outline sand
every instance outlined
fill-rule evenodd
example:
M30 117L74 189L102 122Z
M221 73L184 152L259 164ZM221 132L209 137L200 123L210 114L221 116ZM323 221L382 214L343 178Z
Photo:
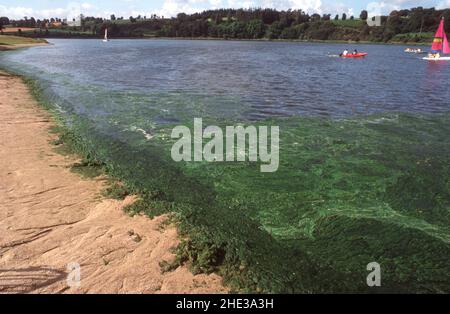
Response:
M185 265L169 273L161 273L160 261L171 261L174 257L172 250L179 242L175 226L166 224L167 216L162 216L152 220L143 216L130 217L123 212L123 206L133 201L132 196L123 201L103 199L100 195L105 183L104 179L84 179L70 171L69 166L78 160L72 156L63 156L55 152L49 142L57 137L47 132L53 122L48 113L40 108L21 79L0 72L0 293L226 293L227 289L222 286L222 280L217 274L193 276ZM80 265L80 282L76 280L78 272L69 266Z

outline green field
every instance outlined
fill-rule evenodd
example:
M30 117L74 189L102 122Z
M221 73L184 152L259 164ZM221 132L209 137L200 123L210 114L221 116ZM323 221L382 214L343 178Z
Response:
M358 28L364 25L366 23L362 20L358 19L351 20L349 19L347 20L332 20L332 23L337 26L344 27Z
M430 32L423 32L421 33L410 33L398 34L391 40L394 42L431 42L434 36L434 33Z

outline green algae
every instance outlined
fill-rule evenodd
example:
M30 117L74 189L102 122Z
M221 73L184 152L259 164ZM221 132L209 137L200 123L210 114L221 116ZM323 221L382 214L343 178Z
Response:
M127 191L140 193L142 199L127 209L131 214L142 213L153 216L168 212L174 212L182 235L189 237L178 247L176 265L166 265L167 270L189 261L194 272L220 272L230 286L239 291L306 293L315 292L433 292L448 293L450 285L448 261L450 254L450 120L449 114L437 115L387 114L336 120L317 118L293 118L257 122L263 125L279 125L281 132L280 169L275 174L260 173L258 163L174 163L170 158L170 130L175 124L159 126L152 120L153 112L139 113L140 119L134 119L134 114L126 116L127 122L116 116L108 117L112 121L120 121L121 129L115 124L99 124L96 119L71 112L59 112L35 84L36 95L45 106L53 111L64 130L61 140L94 164L102 164L108 174L126 183ZM382 266L382 288L369 288L366 284L366 265L374 260ZM137 129L153 130L154 139L147 141ZM211 118L208 122L222 126L233 124ZM178 124L192 125L192 121L183 118ZM122 128L133 121L134 128Z

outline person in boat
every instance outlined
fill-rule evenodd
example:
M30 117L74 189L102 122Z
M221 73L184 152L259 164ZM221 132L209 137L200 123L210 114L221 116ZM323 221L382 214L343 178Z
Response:
M428 56L430 58L436 58L434 59L440 58L440 53L438 52L436 53L429 53Z
M353 55L357 55L358 53L357 49L355 49L353 53Z
M341 55L342 56L347 56L349 52L346 48Z

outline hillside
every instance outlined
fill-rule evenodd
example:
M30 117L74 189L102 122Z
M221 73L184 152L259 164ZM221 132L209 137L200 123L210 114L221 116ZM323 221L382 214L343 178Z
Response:
M408 10L394 11L381 19L381 25L374 27L367 25L367 11L362 11L359 17L336 16L333 20L330 14L321 15L317 14L310 15L300 10L279 11L271 9L223 9L206 11L189 15L181 13L175 18L168 19L154 15L149 18L144 16L124 18L112 15L110 19L91 17L84 18L80 27L69 27L59 22L60 27L53 27L53 21L29 19L18 21L11 21L10 28L26 27L34 29L25 31L20 30L20 36L40 38L98 38L103 36L106 27L111 38L169 37L174 38L207 38L230 39L313 40L418 43L429 43L432 39L432 33L436 29L441 18L446 17L450 21L450 9L443 10L427 9L420 7ZM446 31L450 31L449 23Z

